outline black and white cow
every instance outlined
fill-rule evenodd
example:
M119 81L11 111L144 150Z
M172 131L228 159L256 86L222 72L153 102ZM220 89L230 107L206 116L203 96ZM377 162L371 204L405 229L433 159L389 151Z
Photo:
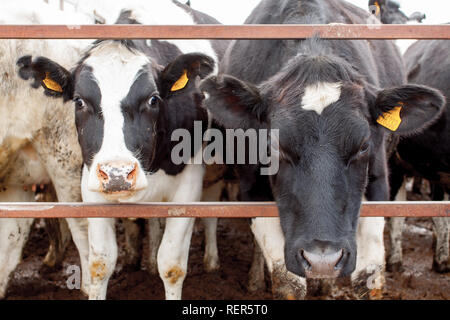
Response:
M391 177L392 183L391 197L394 198L404 182L405 175L421 177L429 180L432 186L432 201L443 201L445 192L449 193L450 189L450 106L448 100L450 96L450 61L447 56L450 46L449 41L418 41L411 46L404 55L408 75L408 79L410 83L432 86L442 91L447 98L447 104L442 115L438 119L436 123L417 135L402 138L390 161L392 170ZM435 235L433 269L438 272L444 273L450 271L449 250L449 231L448 218L433 218ZM391 248L388 264L392 270L400 270L402 263L402 244L401 240L404 218L399 220L394 227L391 237Z
M198 88L199 80L216 71L215 66L224 44L217 41L159 41L155 40L123 41L104 40L95 42L70 72L56 62L43 57L22 57L19 62L21 75L25 78L33 78L45 88L47 94L75 102L75 120L84 163L82 175L82 194L84 202L131 202L154 201L193 202L201 200L205 168L202 164L202 154L195 145L190 163L175 164L171 158L172 147L178 143L170 139L175 129L186 129L193 135L194 121L201 121L205 131L210 124L207 111L201 107L204 96ZM158 253L158 269L164 284L167 299L181 299L182 284L186 275L189 246L194 223L193 218L168 218ZM89 219L89 245L90 299L105 299L108 280L114 270L117 257L117 248L113 219ZM117 23L127 23L190 25L198 23L218 24L216 20L175 1L159 1L148 3L142 2L121 12ZM56 84L57 90L47 85L44 80L48 77Z
M370 12L376 16L383 24L405 24L410 21L414 21L421 22L426 18L425 14L419 12L415 12L411 15L409 17L405 15L405 13L400 10L400 5L397 1L389 0L369 0L369 8Z
M231 44L221 66L222 75L210 77L202 82L201 89L206 92L205 106L225 128L279 129L279 139L272 139L273 161L279 161L279 171L269 179L260 175L260 166L236 166L240 174L242 200L271 200L272 192L280 213L280 219L253 219L252 230L265 257L275 288L282 279L292 275L283 268L301 277L326 278L351 275L355 285L361 285L361 293L366 296L376 296L382 287L384 265L383 218L358 218L363 195L370 201L385 201L389 199L386 159L386 139L390 134L403 135L418 131L421 127L432 122L442 110L444 98L437 90L417 85L405 85L406 77L401 56L392 41L327 41L315 38L306 40L238 40ZM256 7L247 20L246 24L298 24L365 23L369 17L368 13L344 1L336 0L326 1L264 0ZM305 280L297 282L297 292L305 294Z
M59 201L66 202L76 202L81 200L80 179L82 160L74 122L74 115L62 101L56 100L51 101L19 78L16 72L16 60L26 53L40 53L61 61L65 64L74 64L90 41L58 40L45 40L11 39L0 40L0 202L26 202L35 200L35 194L29 186L25 191L24 186L52 183ZM41 1L22 0L14 2L1 2L0 7L0 24L93 24L94 20L80 14L69 14L53 9ZM21 260L22 252L34 219L0 219L0 298L4 297L10 275ZM53 266L62 260L65 246L70 242L70 234L60 243L51 240L50 250L44 260L45 265ZM83 219L67 219L75 243L79 248L87 232L87 221ZM82 289L87 290L84 282Z

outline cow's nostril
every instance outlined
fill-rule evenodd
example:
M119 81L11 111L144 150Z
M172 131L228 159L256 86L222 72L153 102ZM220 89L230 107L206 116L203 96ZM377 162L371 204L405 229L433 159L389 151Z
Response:
M345 259L348 255L349 254L346 250L342 249L342 252L340 257L334 268L336 270L341 270L344 266L344 261L347 259Z
M103 171L100 167L100 166L99 164L97 172L98 174L99 179L103 182L107 182L109 179L109 178L108 174Z
M134 167L131 172L129 172L128 176L127 174L127 179L133 181L135 181L137 176L137 164L135 164Z
M311 270L311 265L308 260L305 256L305 250L303 249L301 249L300 255L301 253L303 268L304 266L305 270Z

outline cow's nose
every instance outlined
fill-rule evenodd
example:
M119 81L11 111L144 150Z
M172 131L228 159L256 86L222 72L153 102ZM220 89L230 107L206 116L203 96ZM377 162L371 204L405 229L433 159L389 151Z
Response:
M301 249L298 255L299 262L302 264L305 270L306 277L311 278L333 278L338 277L345 263L346 257L345 250L343 249L336 250L334 245L321 244L313 247L309 250Z
M108 193L129 191L133 191L136 186L136 182L138 174L138 164L135 162L109 162L107 163L102 163L98 164L97 169L97 175L101 185L102 191Z

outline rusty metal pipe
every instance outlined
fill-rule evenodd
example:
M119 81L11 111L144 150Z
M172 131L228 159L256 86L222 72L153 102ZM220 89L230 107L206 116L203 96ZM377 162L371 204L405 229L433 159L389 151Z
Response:
M316 34L325 39L450 39L450 25L357 25L352 25L217 25L181 25L177 26L157 25L83 25L79 26L63 25L0 25L0 39L86 39L299 39L311 37Z
M76 218L99 217L132 218L177 217L209 217L232 218L271 217L278 217L278 211L275 203L267 202L219 202L213 203L203 202L195 203L153 203L119 204L59 203L0 203L0 218L58 218L65 217ZM361 217L450 217L450 202L364 202L361 212Z

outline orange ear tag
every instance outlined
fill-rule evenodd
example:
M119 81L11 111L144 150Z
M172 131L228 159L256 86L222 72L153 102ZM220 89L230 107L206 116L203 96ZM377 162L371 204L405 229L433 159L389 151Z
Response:
M180 90L184 88L187 84L189 80L187 76L187 70L184 70L184 71L182 75L175 83L172 87L171 90L172 92Z
M383 113L378 119L377 122L378 123L388 129L394 132L398 129L402 121L402 120L400 116L401 109L402 111L403 104L401 103L400 105L395 107L391 110L388 112Z
M62 87L56 82L49 77L49 73L47 71L46 74L46 78L43 80L42 80L46 88L53 91L61 93L63 92Z

